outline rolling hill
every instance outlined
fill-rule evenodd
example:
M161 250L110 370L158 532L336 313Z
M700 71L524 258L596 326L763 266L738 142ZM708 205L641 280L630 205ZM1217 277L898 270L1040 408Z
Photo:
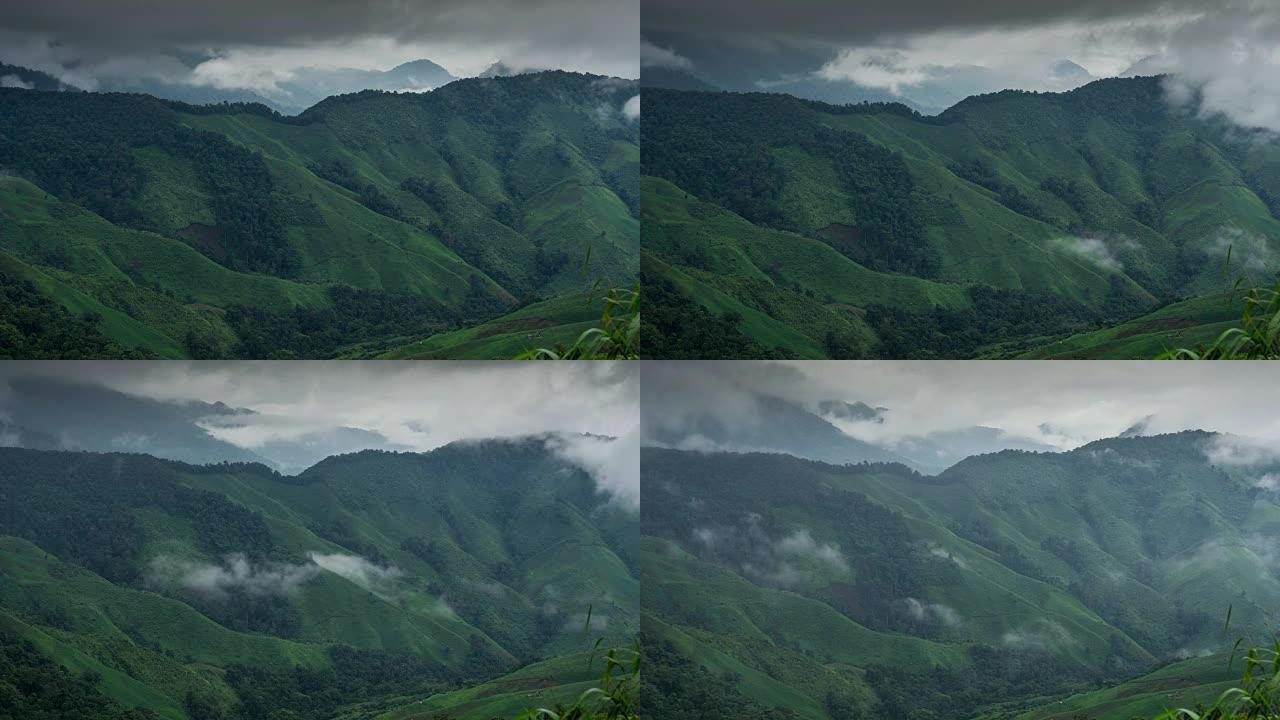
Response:
M44 317L61 312L60 320L0 325L5 354L22 356L323 357L378 355L512 315L544 328L575 324L555 301L579 295L594 283L629 286L638 272L638 126L622 109L638 90L634 81L559 72L456 81L429 93L367 91L325 99L297 116L282 116L258 104L194 106L140 95L0 90L0 271L16 314Z
M1200 342L1228 319L1204 308L1236 282L1269 285L1279 267L1280 148L1267 138L1168 103L1159 77L1100 80L1066 93L1003 92L968 98L937 116L925 116L901 105L878 103L835 106L779 94L698 92L647 88L643 124L643 276L650 295L646 350L652 357L1012 357L1017 356L1144 357L1163 340ZM1183 332L1133 343L1112 341L1151 332L1160 324ZM685 332L677 317L692 317Z
M0 694L15 686L33 714L74 696L77 703L140 718L255 718L414 717L415 707L448 708L451 716L465 720L575 698L589 673L583 636L586 613L592 610L590 633L610 643L627 643L638 630L638 557L636 516L605 502L589 475L562 460L540 437L525 440L461 443L423 454L370 451L331 457L292 477L251 462L192 465L140 455L0 449L0 656ZM35 687L22 681L25 672L41 679Z
M645 702L662 717L733 706L737 718L795 717L828 720L850 717L1073 717L1087 709L1089 717L1130 717L1123 712L1152 711L1170 689L1183 688L1176 701L1210 700L1217 683L1233 680L1224 655L1176 662L1230 650L1222 622L1232 608L1232 633L1263 638L1280 596L1280 574L1272 553L1280 505L1257 477L1274 468L1213 465L1208 450L1223 438L1208 432L1101 440L1062 454L1010 450L968 458L935 475L922 475L900 464L833 465L781 455L722 454L646 448L642 457L643 644L646 655Z

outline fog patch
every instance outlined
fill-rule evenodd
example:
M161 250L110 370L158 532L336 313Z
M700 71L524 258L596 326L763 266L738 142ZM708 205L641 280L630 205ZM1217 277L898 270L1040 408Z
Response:
M1271 247L1266 237L1234 227L1222 227L1205 247L1204 252L1209 258L1225 260L1229 257L1231 265L1246 271L1255 272L1268 272L1277 268L1277 254Z
M622 108L622 115L629 120L634 121L639 119L641 111L641 104L640 95L637 94L625 102Z
M801 528L780 540L777 546L779 553L786 556L813 560L825 565L838 573L848 573L849 565L837 547L831 544L819 543L813 539L808 529Z
M1001 641L1005 646L1021 649L1036 649L1040 650L1067 645L1074 645L1078 643L1064 626L1054 620L1040 620L1015 630L1007 632L1002 636Z
M16 75L10 75L0 76L0 87L5 88L13 88L30 90L34 88L34 83L29 83L24 81Z
M953 563L962 569L967 568L967 563L963 558L953 553L938 545L930 543L927 549L930 555L949 561Z
M313 563L323 569L340 576L367 590L373 590L383 586L402 575L402 571L394 566L380 566L359 556L339 553L329 554L311 552L307 555Z
M1205 457L1213 464L1236 466L1257 466L1280 462L1280 448L1274 442L1245 436L1221 434L1213 436L1204 446Z
M285 596L292 593L302 584L316 577L321 569L315 563L293 564L270 562L252 563L243 552L226 556L220 563L196 562L168 555L157 556L149 563L148 583L162 587L179 588L210 599L224 599L232 594L239 593L255 597L274 596Z
M588 473L596 483L598 491L608 495L612 501L630 511L638 511L640 502L640 431L638 426L616 438L611 438L589 435L556 435L548 437L545 445L561 458Z
M931 603L911 597L902 599L900 605L904 613L915 621L934 624L939 624L951 627L959 626L962 622L960 614L953 608L943 604Z
M1108 272L1122 272L1125 266L1118 256L1119 251L1136 248L1134 241L1124 237L1110 238L1099 236L1064 236L1052 240L1051 244L1063 252L1072 255Z

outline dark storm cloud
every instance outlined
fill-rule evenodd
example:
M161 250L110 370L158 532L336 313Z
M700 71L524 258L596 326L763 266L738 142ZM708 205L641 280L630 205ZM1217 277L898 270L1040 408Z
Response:
M38 2L8 3L1 24L8 29L52 35L83 46L104 45L123 47L187 45L274 45L347 39L364 35L379 35L414 41L430 39L453 40L463 37L480 40L522 38L528 42L607 43L635 33L639 10L635 0L232 0L189 2L165 0L42 0Z
M951 0L858 0L851 2L836 0L798 0L790 3L771 0L745 0L741 2L709 2L705 0L644 0L642 20L646 30L697 32L731 32L768 35L785 35L824 40L840 44L872 40L882 35L980 27L1030 25L1065 20L1107 20L1151 13L1193 10L1214 4L1189 0L989 0L978 2L958 2Z
M0 60L47 72L83 89L135 88L146 83L252 91L280 100L281 86L316 68L386 70L407 61L430 58L458 76L476 75L498 60L516 71L561 69L627 77L638 75L639 11L637 0L371 0L227 0L220 2L168 2L161 0L51 0L31 3L10 3L0 15Z

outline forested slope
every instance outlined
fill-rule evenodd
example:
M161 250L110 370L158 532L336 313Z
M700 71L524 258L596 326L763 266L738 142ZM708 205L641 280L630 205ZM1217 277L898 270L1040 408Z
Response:
M0 89L0 247L5 285L30 288L86 321L123 350L164 356L329 357L353 350L372 355L436 334L480 324L536 302L577 294L597 280L617 286L633 283L638 267L638 126L622 109L637 91L634 81L548 71L513 77L461 80L429 93L364 92L327 99L296 117L281 116L259 105L194 106L137 95Z
M662 305L653 309L649 352L681 353L681 346L712 345L705 337L684 337L662 317L679 312L730 318L720 332L726 347L749 343L759 352L795 356L972 357L1033 353L1051 340L1124 322L1179 299L1219 294L1238 280L1267 284L1279 266L1280 223L1273 214L1280 187L1280 147L1264 135L1239 130L1168 103L1158 77L1103 80L1061 94L1010 91L968 99L934 118L891 103L835 106L779 95L649 90L645 101L643 173L645 283L663 288ZM1098 347L1096 354L1124 356L1132 347Z
M1229 650L1221 628L1231 607L1233 634L1262 634L1274 621L1280 587L1271 552L1280 505L1256 480L1266 467L1215 466L1207 456L1220 437L1204 432L1101 441L1065 453L1003 452L969 458L933 477L893 464L830 465L777 455L708 454L646 449L643 456L643 582L653 586L642 607L651 707L686 710L723 701L769 718L769 708L787 709L804 718L931 716L957 718L1041 707L1055 714L1046 698L1122 683L1180 658ZM1231 678L1202 663L1185 686L1207 685Z
M84 683L75 692L124 708L139 708L173 718L256 718L267 717L329 718L350 712L388 712L518 671L535 678L547 702L576 696L586 612L593 612L592 635L623 644L638 631L638 555L636 515L609 505L588 475L562 461L541 439L453 445L425 454L370 451L331 458L294 477L255 464L187 465L146 456L3 449L0 457L0 632L6 652L43 657ZM0 691L14 683L15 668L43 661L26 660L1 666ZM52 683L59 673L46 666L38 673ZM32 709L49 699L31 695Z

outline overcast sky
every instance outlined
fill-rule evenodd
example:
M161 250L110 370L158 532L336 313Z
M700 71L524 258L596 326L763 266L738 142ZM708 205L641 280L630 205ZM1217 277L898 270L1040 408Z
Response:
M1280 131L1280 5L1269 0L987 0L959 3L948 0L802 0L786 3L756 0L727 3L707 0L644 0L643 22L646 38L666 38L667 45L651 40L642 49L645 64L697 70L696 58L707 44L729 44L770 54L787 47L826 46L825 60L806 71L825 79L842 79L903 95L930 82L963 76L974 65L984 69L984 79L1000 87L1062 91L1089 79L1063 77L1053 70L1063 59L1078 64L1094 77L1109 77L1131 72L1147 75L1169 73L1177 77L1169 99L1182 103L1191 87L1204 92L1204 108L1241 124Z
M0 60L54 73L88 90L105 77L134 77L261 90L286 79L298 68L321 65L385 70L408 60L431 59L460 77L477 74L498 59L517 69L555 68L635 78L638 74L639 0L249 0L41 0L37 2L6 2L0 17ZM213 56L205 67L192 70L174 55L176 49L196 56Z
M751 393L783 397L815 410L822 400L858 401L888 409L883 423L835 423L854 437L878 443L939 431L984 426L1002 429L1013 435L1037 440L1067 450L1097 439L1116 436L1135 425L1145 423L1144 435L1199 429L1259 438L1280 449L1280 386L1275 381L1275 366L1267 363L1236 363L1068 361L814 361L806 362L646 362L642 371L642 410L646 431L658 422L677 427L681 417L710 410L724 423L761 423Z
M33 362L13 361L0 363L0 392L8 379L35 374L100 385L134 395L161 400L218 402L257 413L204 426L217 437L253 451L274 440L289 440L339 427L353 427L378 433L394 444L423 452L457 440L509 437L552 432L614 436L618 443L568 442L556 446L565 456L593 474L602 488L633 506L638 500L638 372L635 364L619 362L580 363L452 362L183 362L165 361Z

